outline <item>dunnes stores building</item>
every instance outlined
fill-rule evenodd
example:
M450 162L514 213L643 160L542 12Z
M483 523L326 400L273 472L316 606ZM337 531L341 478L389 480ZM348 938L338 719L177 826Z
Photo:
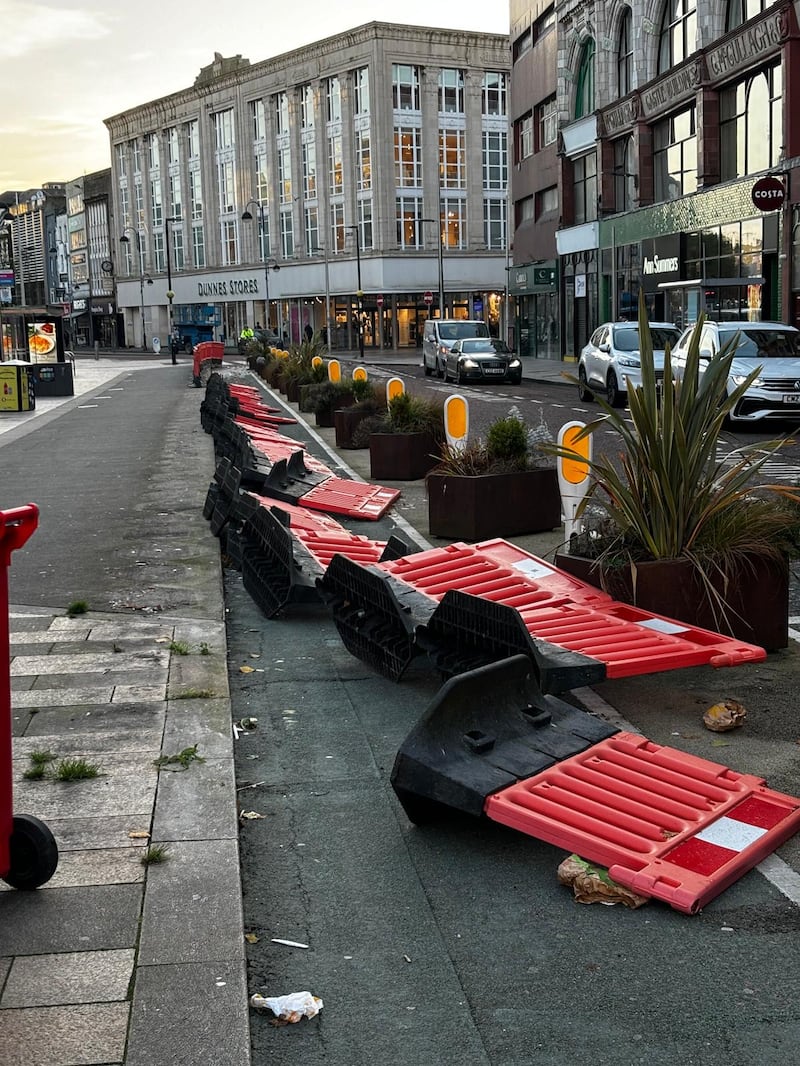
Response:
M531 284L529 269L524 291L515 291L518 309L529 307L530 330L541 333L545 315L557 301L560 351L575 357L599 322L636 315L639 291L643 289L651 319L687 324L702 310L713 319L771 319L800 324L800 66L799 4L764 0L565 0L556 4L526 0L527 14L512 1L512 108L514 162L525 168L527 146L533 167L538 153L547 166L538 168L559 196L529 181L530 211L520 211L516 165L513 180L515 216L514 263L521 254L554 269L552 293ZM517 125L526 117L517 95L518 79L536 59L536 52L549 60L550 82L538 84L540 96L530 101L534 135L526 146ZM537 219L547 232L535 234Z
M216 56L191 87L105 120L111 143L113 197L120 238L118 298L128 345L168 334L170 290L176 322L213 322L214 336L234 338L244 326L270 326L297 342L308 324L315 332L326 327L326 296L330 298L331 346L356 348L359 313L366 348L414 347L420 342L424 320L438 310L440 286L444 291L445 315L482 318L498 331L506 281L509 53L507 36L372 23L262 62Z

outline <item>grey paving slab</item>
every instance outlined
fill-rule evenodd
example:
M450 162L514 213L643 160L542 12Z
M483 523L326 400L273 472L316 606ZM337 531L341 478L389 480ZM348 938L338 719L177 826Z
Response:
M148 966L137 970L131 1014L131 1030L125 1066L154 1066L158 1064L179 1066L246 1066L250 1061L247 989L243 963L240 959L212 963ZM176 995L176 990L183 990L184 994Z
M141 883L146 875L141 860L144 848L135 844L147 845L147 840L136 841L129 839L127 848L109 848L97 850L66 850L60 846L57 870L52 877L41 890L108 884ZM4 884L0 883L0 891L15 891Z
M34 742L29 742L20 750L19 741L14 742L15 774L15 788L22 786L29 788L35 793L49 784L57 788L62 783L45 780L33 781L23 779L23 774L30 762L27 752L35 749L49 751L55 756L50 765L55 772L61 761L79 757L96 766L104 778L116 779L128 776L152 775L157 771L154 763L160 751L160 744L151 745L148 749L143 749L143 744L131 751L120 751L113 743L81 745L75 742L64 744L58 735L38 737Z
M236 959L243 955L241 906L238 900L239 870L238 847L234 840L171 843L167 862L148 868L147 890L142 921L138 960L139 966Z
M115 692L114 685L101 678L96 686L81 685L80 687L42 688L26 691L20 691L12 684L12 707L21 709L39 707L69 706L81 704L111 703ZM151 700L163 699L163 692L151 696ZM130 698L126 700L121 698L119 702L131 702Z
M69 782L23 781L15 789L15 807L37 816L48 822L53 818L108 816L138 813L151 810L154 802L157 776L154 770L145 777L138 775L120 776L116 778L99 778Z
M235 803L235 782L232 758L212 758L202 762L192 762L184 771L175 772L163 768L159 776L158 791L153 823L153 837L155 841L227 839L237 839L238 831ZM204 749L200 739L199 751L202 756Z
M95 817L80 816L72 818L51 817L46 821L57 840L61 860L66 852L94 849L123 849L143 847L148 841L138 838L131 838L130 833L150 832L153 808L149 807L142 812L129 812L123 815L110 816L101 814Z
M9 892L0 894L0 956L29 955L69 951L102 950L129 948L136 944L142 895L142 885L126 884L122 885L68 888L27 893Z
M151 704L143 708L115 705L74 708L42 709L32 716L23 736L15 737L14 752L24 754L35 748L47 746L47 737L59 738L58 750L63 753L84 752L128 751L149 750L160 745L165 715L164 704Z
M125 684L116 684L111 695L111 703L120 703L139 702L144 703L166 699L166 687L159 684L147 685Z
M169 702L164 731L163 744L164 751L180 751L196 743L200 746L203 754L209 757L228 755L231 750L231 732L232 726L229 701L225 699L187 699Z
M3 1066L108 1066L115 1066L123 1061L129 1010L129 1003L60 1006L0 1011L0 1046L3 1050Z
M171 663L167 692L168 698L173 698L179 693L191 690L212 692L218 697L227 697L228 691L227 665L224 655L201 655L196 653L189 655L173 655Z
M167 649L135 649L125 652L95 652L92 645L87 643L85 652L78 654L55 654L35 656L15 656L11 663L11 676L62 674L89 674L93 673L112 674L125 672L152 671L156 673L166 672L169 662L170 655Z
M33 956L18 956L14 960L0 1000L0 1009L120 1001L126 1000L135 960L135 950L130 948L121 950L68 953Z

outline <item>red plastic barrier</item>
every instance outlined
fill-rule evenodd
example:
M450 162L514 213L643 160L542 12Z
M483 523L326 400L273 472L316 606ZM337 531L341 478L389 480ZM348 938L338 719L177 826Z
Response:
M193 353L193 376L199 379L201 363L207 360L212 360L222 365L224 354L224 346L221 342L209 341L203 341L194 346Z
M761 778L738 773L722 765L656 744L637 734L621 733L536 775L488 797L484 811L489 818L608 867L610 878L642 895L658 898L686 914L696 912L800 829L800 799L770 790Z

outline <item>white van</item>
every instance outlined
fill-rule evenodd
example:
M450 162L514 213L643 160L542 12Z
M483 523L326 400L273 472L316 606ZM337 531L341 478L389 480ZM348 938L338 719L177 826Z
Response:
M424 372L426 376L430 376L435 372L438 377L444 377L446 359L448 351L456 340L468 338L486 338L490 336L486 322L478 320L454 319L428 319L425 323L422 343Z

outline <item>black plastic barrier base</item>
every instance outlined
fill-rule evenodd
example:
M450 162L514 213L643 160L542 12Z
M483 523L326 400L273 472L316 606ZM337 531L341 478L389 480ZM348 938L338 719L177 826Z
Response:
M544 695L538 684L534 665L528 656L518 655L457 676L448 681L398 751L391 777L392 785L410 820L419 823L429 821L450 809L481 816L488 796L584 750L618 732L617 728L550 695Z
M518 611L512 607L452 589L440 601L427 625L418 627L417 643L426 650L443 676L448 677L518 654L525 654L532 659L540 689L546 693L558 693L603 681L606 677L605 663L534 638L528 631Z
M298 543L280 517L261 505L247 520L243 526L248 548L243 555L241 568L244 588L266 616L272 618L284 611L291 604L319 604L322 600L316 583L323 569ZM302 564L296 559L295 552L302 557Z
M331 610L339 634L348 651L384 676L396 681L400 679L411 662L422 650L416 643L416 627L428 620L435 606L432 600L375 569L352 561L336 554L318 583L322 598Z

